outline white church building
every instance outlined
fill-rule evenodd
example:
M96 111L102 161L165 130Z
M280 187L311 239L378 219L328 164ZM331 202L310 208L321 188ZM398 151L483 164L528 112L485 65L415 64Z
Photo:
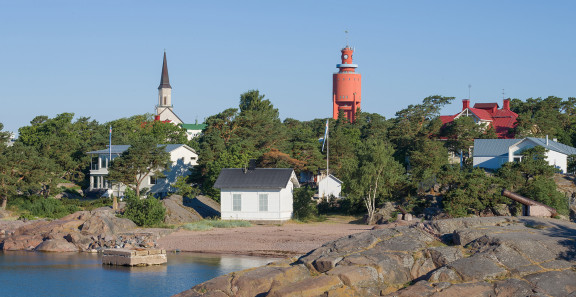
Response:
M189 140L200 135L202 131L207 126L204 124L185 124L182 120L174 111L171 98L172 90L169 80L166 52L164 52L163 63L160 84L158 88L158 103L155 108L156 112L155 120L165 122L169 122L182 127L186 130L187 138Z

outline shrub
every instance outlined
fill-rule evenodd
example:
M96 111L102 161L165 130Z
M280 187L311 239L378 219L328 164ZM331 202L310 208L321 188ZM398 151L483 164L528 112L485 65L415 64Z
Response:
M308 187L303 187L294 189L293 210L293 218L295 219L304 221L312 218L318 215L318 211L317 207L316 202L312 200L313 194L314 196L314 191L309 189Z
M55 219L60 218L72 213L81 210L78 206L71 204L67 204L62 200L51 198L46 198L36 195L30 195L32 196L19 197L15 197L9 200L9 203L11 207L23 212L20 216L30 219L36 217Z
M140 199L131 189L127 189L125 193L127 199L126 208L122 216L129 219L139 226L155 226L162 223L166 214L166 210L160 201L160 200L151 196L145 199Z
M523 195L527 197L542 203L556 209L559 214L565 215L569 215L568 203L567 198L561 192L557 191L557 186L553 180L548 178L541 177L537 177L530 183L525 187L518 192Z

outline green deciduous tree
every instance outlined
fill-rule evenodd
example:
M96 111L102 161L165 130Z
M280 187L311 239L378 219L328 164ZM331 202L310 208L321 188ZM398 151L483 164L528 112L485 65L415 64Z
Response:
M0 123L0 150L4 147L6 147L8 141L11 135L11 133L6 131L2 131L3 127L4 127L2 123Z
M164 146L159 146L155 143L153 138L143 138L133 144L119 157L113 160L110 166L108 178L117 183L122 183L131 187L135 190L137 196L140 197L140 187L143 181L151 175L162 177L162 171L166 169L170 159L169 153L165 151Z
M34 148L25 146L17 142L14 146L8 147L0 151L0 196L2 200L2 209L6 208L9 197L19 194L26 195L41 193L47 197L50 193L51 189L55 188L55 177L53 171L54 164L50 159L42 157Z
M368 213L368 224L374 223L374 216L377 204L384 199L391 198L394 192L398 190L404 178L404 169L393 157L394 150L390 144L377 139L370 139L361 145L358 153L359 165L357 169L355 177L350 181L351 185L350 198L360 199L363 201Z
M72 181L80 181L84 179L85 175L85 170L91 158L84 153L103 145L106 141L106 137L102 128L97 122L85 117L82 117L73 122L74 113L62 113L51 119L45 116L39 116L31 121L31 126L20 127L18 141L28 147L33 147L41 155L54 161L56 165L53 169L55 174L59 177Z
M462 150L467 156L469 149L474 145L474 139L481 138L485 131L489 127L475 123L472 117L462 116L447 124L446 126L442 131L441 135L447 138L446 146L452 153L459 154Z
M314 217L318 215L318 212L316 202L312 200L312 198L315 192L307 187L302 187L294 189L293 200L293 218L300 220L305 221Z

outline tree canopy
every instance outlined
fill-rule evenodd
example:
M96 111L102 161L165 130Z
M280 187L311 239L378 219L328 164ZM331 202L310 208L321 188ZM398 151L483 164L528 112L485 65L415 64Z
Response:
M108 179L116 183L121 183L130 187L136 192L136 196L140 198L140 188L143 181L151 176L163 177L162 171L167 168L170 161L170 157L169 153L165 151L165 146L160 146L153 142L153 138L147 137L135 142L117 158L112 161L109 170Z

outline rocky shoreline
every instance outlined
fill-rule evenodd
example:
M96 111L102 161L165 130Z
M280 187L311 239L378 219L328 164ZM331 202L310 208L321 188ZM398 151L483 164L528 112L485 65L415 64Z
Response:
M80 211L57 220L49 221L45 220L6 222L0 226L0 250L6 251L29 250L48 252L98 252L108 248L151 248L156 247L156 242L163 235L173 231L169 229L163 229L153 230L139 229L131 220L117 217L114 211L107 206L90 211Z
M176 296L437 296L576 296L576 224L553 219L541 219L525 217L491 217L451 219L419 223L415 225L358 233L327 243L303 256L273 263L263 267L228 274L195 286Z

